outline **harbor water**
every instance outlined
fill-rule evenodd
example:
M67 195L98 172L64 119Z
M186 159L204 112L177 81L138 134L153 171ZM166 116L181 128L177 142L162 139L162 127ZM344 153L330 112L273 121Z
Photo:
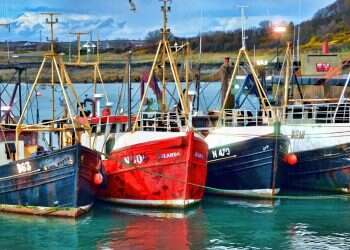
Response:
M285 199L272 201L255 201L220 198L209 196L197 207L184 211L141 209L123 207L102 203L96 204L92 212L77 220L5 214L0 214L0 249L60 249L189 249L349 249L350 243L350 198L342 197L311 199Z

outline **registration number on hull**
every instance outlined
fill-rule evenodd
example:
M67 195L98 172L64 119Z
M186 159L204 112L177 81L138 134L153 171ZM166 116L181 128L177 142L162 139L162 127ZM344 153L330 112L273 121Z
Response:
M231 152L229 147L223 147L225 148L215 149L211 150L212 158L214 159L226 157L231 155Z
M25 162L16 164L18 174L20 174L27 173L32 171L32 167L29 161Z
M292 130L291 137L293 139L304 139L305 137L305 131L303 130Z

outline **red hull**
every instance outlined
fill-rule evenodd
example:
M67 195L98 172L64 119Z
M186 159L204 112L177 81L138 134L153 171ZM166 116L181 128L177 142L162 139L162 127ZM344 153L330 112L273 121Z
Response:
M98 197L103 200L131 205L167 207L185 207L201 200L203 196L206 182L207 168L207 159L208 149L206 143L201 138L197 138L193 132L189 132L184 135L164 139L154 140L128 146L112 152L108 160L104 161L104 170L107 176L107 184L99 190Z

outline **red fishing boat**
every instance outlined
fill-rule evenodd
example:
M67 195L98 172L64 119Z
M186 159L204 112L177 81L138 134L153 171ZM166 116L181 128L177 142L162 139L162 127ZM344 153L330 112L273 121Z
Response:
M187 132L156 132L139 131L132 133L126 133L120 137L116 145L116 149L110 154L109 159L104 162L105 173L107 176L107 185L101 188L99 194L99 198L103 200L108 201L132 205L149 206L174 207L182 208L200 201L203 196L206 179L207 146L203 138L191 131Z
M93 144L105 153L107 158L104 162L104 172L107 179L98 191L98 196L101 200L130 205L143 206L172 207L183 208L198 202L202 199L206 182L208 147L203 137L193 131L191 119L192 96L189 92L189 80L186 80L186 90L182 88L173 52L168 40L167 15L169 10L168 1L164 0L162 9L164 16L164 27L161 31L162 35L152 67L148 75L146 86L142 88L142 96L139 109L135 116L131 116L131 98L130 55L128 65L129 78L128 85L128 119L124 120L120 117L110 116L110 112L104 112L106 118L100 117L97 111L97 118L91 118L93 136L95 136ZM168 90L166 86L166 65L170 65L178 96L178 104L176 110L171 110L167 108L166 94ZM145 111L144 105L150 100L147 92L151 88L156 94L159 109L155 112ZM162 71L156 78L156 67L160 60L163 64ZM187 44L181 47L188 56L189 45ZM162 80L162 88L158 88L158 83L153 81L157 78ZM187 59L186 67L190 68L190 63ZM176 49L175 53L179 53L180 49ZM98 102L96 110L100 110Z

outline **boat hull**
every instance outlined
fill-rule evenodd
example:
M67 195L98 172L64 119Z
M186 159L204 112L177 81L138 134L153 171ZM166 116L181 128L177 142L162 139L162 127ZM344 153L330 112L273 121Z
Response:
M178 208L184 208L200 201L203 196L207 172L207 159L208 151L207 146L202 138L195 136L193 132L183 133L172 132L171 137L153 140L149 140L141 143L136 143L119 149L112 152L108 160L104 161L104 170L107 177L107 183L99 188L98 197L102 200L127 205L136 206ZM148 133L139 131L134 134L125 134L126 137L142 138ZM160 137L164 132L151 132L155 138Z
M283 189L302 190L320 191L342 193L350 193L350 143L331 147L294 153L298 159L298 163L296 165L292 166L285 162L282 163L283 180L281 184Z
M278 166L275 160L279 161L279 152L283 150L283 146L287 142L283 139L275 136L273 132L273 128L266 127L262 129L260 135L256 128L248 127L246 128L237 128L227 129L221 133L213 134L209 140L208 177L207 184L209 193L220 195L259 198L271 198L279 192L278 171ZM221 143L211 147L210 141L223 141ZM245 135L245 138L235 142L237 136ZM248 135L252 130L255 135ZM219 137L227 137L225 140ZM233 138L231 142L230 137Z
M288 152L295 155L297 160L296 164L292 165L285 161L281 163L282 182L281 184L283 189L321 191L340 193L350 193L350 133L348 127L348 123L333 123L329 124L303 124L295 125L289 124L281 126L281 133L289 138L290 144Z
M94 182L94 175L100 172L100 157L97 153L86 148L80 145L75 145L70 147L22 160L9 163L0 167L0 211L50 216L76 217L88 211L94 202L97 185Z

